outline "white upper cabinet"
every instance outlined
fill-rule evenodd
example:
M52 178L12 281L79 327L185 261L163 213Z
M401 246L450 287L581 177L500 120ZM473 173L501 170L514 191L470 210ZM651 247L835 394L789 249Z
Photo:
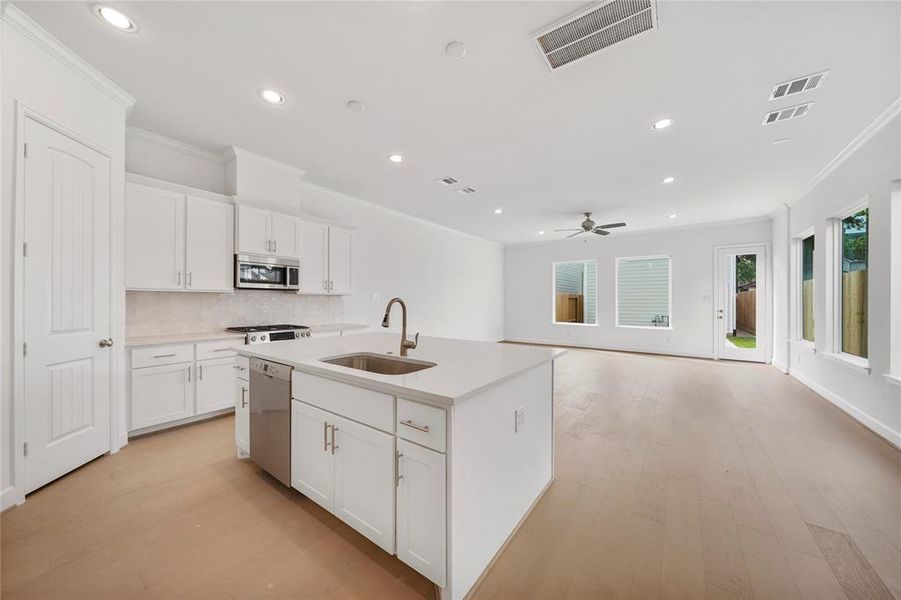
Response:
M127 183L125 219L126 230L125 241L125 283L127 289L172 290L183 289L185 282L184 264L185 248L184 244L185 228L184 195L137 184Z
M189 196L186 200L186 256L187 288L193 291L216 291L229 292L233 290L234 278L233 271L234 249L233 241L234 223L234 206L211 200Z
M351 266L352 262L352 232L348 229L311 222L300 222L300 238L301 281L299 292L303 294L352 294Z
M218 292L233 292L234 234L234 206L226 202L186 195L171 191L129 182L126 187L125 227L126 231L125 282L127 290L172 290Z
M245 205L239 205L237 209L237 252L243 254L253 254L297 258L300 252L299 234L299 220L296 216Z

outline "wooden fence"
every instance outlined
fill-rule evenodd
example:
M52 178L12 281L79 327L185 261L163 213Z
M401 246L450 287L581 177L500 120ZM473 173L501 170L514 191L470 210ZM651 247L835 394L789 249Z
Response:
M867 306L867 270L842 273L842 350L847 353L866 358L868 345L867 326L868 311Z
M756 336L756 289L749 290L736 293L736 330L743 331Z
M574 323L580 323L584 321L584 296L581 294L575 294L557 293L555 301L555 322Z
M802 313L800 317L802 321L802 338L809 341L814 341L814 329L815 325L814 312L814 283L813 279L809 279L802 282Z

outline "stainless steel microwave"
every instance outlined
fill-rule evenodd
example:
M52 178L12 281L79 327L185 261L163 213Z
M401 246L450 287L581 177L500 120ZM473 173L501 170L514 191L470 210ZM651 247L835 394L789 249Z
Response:
M299 260L272 257L259 255L237 254L235 258L235 287L247 289L268 289L297 290L299 286Z

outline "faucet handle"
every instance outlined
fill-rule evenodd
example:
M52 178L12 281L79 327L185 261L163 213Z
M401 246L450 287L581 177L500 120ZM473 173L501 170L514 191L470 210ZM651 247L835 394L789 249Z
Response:
M413 340L404 340L404 347L410 349L415 349L418 344L419 335L420 335L418 331L415 335Z

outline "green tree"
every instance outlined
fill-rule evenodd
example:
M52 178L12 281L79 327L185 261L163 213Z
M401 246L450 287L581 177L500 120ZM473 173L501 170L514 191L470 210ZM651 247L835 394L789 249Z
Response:
M745 255L736 257L736 282L738 286L742 286L756 282L756 255Z

